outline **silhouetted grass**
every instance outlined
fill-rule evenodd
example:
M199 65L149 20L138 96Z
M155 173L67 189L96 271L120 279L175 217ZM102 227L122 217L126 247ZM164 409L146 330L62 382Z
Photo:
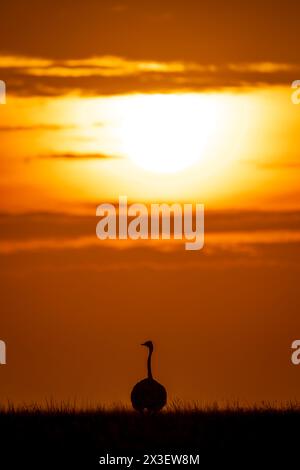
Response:
M42 408L37 405L18 407L9 404L0 411L0 440L1 444L0 463L6 459L7 463L0 468L13 468L13 464L33 464L42 469L51 466L58 469L63 463L65 468L72 468L75 463L85 469L99 467L99 457L108 454L118 456L131 455L141 457L145 454L200 454L200 464L214 461L236 463L240 464L240 469L245 468L245 462L265 461L270 462L281 458L288 459L299 453L300 406L296 403L271 405L266 403L250 408L235 405L220 407L216 405L201 407L196 404L184 405L178 401L173 403L164 411L155 415L140 415L121 405L109 409L104 407L84 408L79 409L76 403L63 403L58 405L52 402L47 403ZM123 468L118 465L110 468ZM136 464L131 469L140 465Z

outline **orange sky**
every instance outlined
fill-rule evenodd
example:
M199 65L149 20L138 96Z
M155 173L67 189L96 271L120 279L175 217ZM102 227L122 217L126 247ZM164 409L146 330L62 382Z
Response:
M292 82L300 78L300 63L297 48L299 3L292 0L285 2L214 2L210 5L192 1L139 2L135 0L71 2L11 1L0 8L5 21L0 30L0 79L7 83L7 103L0 106L0 239L2 316L0 320L0 338L7 341L9 354L8 365L1 368L1 398L8 397L15 401L78 398L86 401L127 401L129 387L144 374L144 353L137 345L149 338L158 344L154 369L173 395L188 400L250 400L299 398L299 372L290 363L290 344L299 334L297 279L299 275L300 201L299 179L300 107L291 102ZM166 245L103 245L95 236L97 204L117 200L120 194L135 202L187 201L205 203L207 214L205 250L193 255Z

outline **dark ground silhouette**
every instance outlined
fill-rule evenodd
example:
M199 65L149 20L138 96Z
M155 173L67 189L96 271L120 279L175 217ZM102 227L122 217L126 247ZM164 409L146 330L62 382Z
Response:
M274 461L284 461L282 468L287 469L290 462L299 463L300 408L297 408L278 410L272 408L247 410L237 409L220 410L216 409L173 410L154 415L144 415L126 410L95 410L89 411L61 410L55 409L44 411L37 409L10 410L0 414L0 439L1 445L0 468L5 470L21 464L29 468L100 468L99 458L108 454L116 456L134 456L143 460L143 454L186 454L199 455L199 464L193 468L214 468L207 463L228 463L241 469L251 464L251 468L260 468L264 461L266 469ZM140 468L143 464L135 462L130 468ZM109 468L127 468L118 464Z

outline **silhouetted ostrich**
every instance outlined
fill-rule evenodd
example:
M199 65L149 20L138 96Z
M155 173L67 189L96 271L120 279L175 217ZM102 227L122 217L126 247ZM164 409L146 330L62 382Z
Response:
M148 378L144 379L136 384L133 389L131 393L131 400L133 408L138 411L142 412L146 409L153 412L158 411L164 407L167 401L167 393L165 388L159 383L153 379L151 367L151 358L153 351L153 344L151 340L146 342L141 345L149 348L148 361L147 359Z

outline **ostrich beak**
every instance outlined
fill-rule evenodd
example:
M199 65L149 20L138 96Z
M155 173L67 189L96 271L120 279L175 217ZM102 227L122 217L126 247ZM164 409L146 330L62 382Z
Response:
M145 343L141 343L142 346L146 346L146 344Z

